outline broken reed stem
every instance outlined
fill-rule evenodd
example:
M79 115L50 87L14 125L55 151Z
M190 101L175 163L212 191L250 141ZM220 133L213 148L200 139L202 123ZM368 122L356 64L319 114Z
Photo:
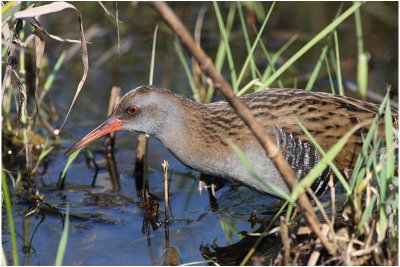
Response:
M164 186L165 206L165 234L166 248L169 248L169 201L168 182L168 168L169 166L168 161L164 160L161 164L163 166L164 172Z
M307 266L316 266L316 265L321 254L320 238L315 242L317 243L315 248L311 254L309 260L307 264ZM330 228L328 225L324 224L322 226L322 230L321 232L326 236L328 235Z
M112 115L113 112L115 107L119 102L121 98L121 88L117 86L113 86L111 90L111 91L108 108L107 115L108 116ZM109 134L110 139L111 137L113 140L115 136L115 132L113 132Z
M282 243L284 248L284 265L288 266L291 265L290 258L290 246L291 240L289 237L289 230L284 217L282 215L280 218L280 224L279 228L281 236Z
M189 32L180 20L165 2L151 2L156 11L160 14L165 21L179 37L182 42L195 59L197 60L202 71L213 80L215 86L224 96L228 102L253 133L264 149L269 158L270 158L290 189L293 189L298 183L295 173L286 161L283 155L262 126L257 121L251 112L235 95L231 86L219 72L216 68L212 61L202 49L198 46ZM302 212L307 222L314 233L320 238L322 243L331 255L336 255L336 247L326 239L321 232L321 224L313 209L312 205L305 193L301 193L296 201Z
M114 156L115 133L113 132L109 134L104 143L104 148L107 165L107 169L110 175L112 187L112 191L120 191L120 184L118 172ZM110 116L113 112L115 107L119 102L121 98L121 89L117 86L112 86L111 93L109 102L107 115Z
M146 157L147 153L147 149L149 136L147 134L141 133L139 133L137 139L136 151L135 166L135 173L136 187L137 193L144 197L146 197L146 190L148 193L149 187L148 179L147 162Z

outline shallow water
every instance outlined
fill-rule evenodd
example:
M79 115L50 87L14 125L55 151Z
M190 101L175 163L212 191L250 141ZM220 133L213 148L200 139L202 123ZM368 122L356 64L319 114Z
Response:
M113 193L106 190L110 185L109 176L100 152L95 155L100 167L95 189L90 187L94 171L87 168L83 154L78 157L68 173L65 189L60 191L57 187L58 176L64 167L65 157L61 152L54 155L47 173L40 179L42 187L40 193L45 195L45 201L65 211L65 203L69 203L71 214L90 213L91 219L81 219L73 217L70 220L70 232L64 265L159 265L165 250L165 237L163 225L156 231L151 230L149 236L142 233L144 211L141 207L142 199L138 196L135 188L134 167L134 135L128 133L120 138L125 144L121 143L118 135L115 154L121 181L121 192ZM203 260L199 248L202 243L212 243L216 238L219 246L224 246L239 240L238 232L253 231L248 220L252 210L261 212L263 208L277 202L277 200L267 196L263 196L244 187L238 188L229 184L217 191L218 211L211 211L207 190L198 193L196 173L181 164L156 140L150 138L149 149L150 192L159 199L160 211L164 211L163 174L160 162L165 159L169 161L170 171L173 171L170 184L170 246L177 249L181 262L189 262ZM30 265L53 265L63 227L62 215L44 212L45 217L32 239L32 254L20 255L20 261ZM19 241L23 242L23 234L31 237L36 226L42 220L41 216L30 216L25 218L21 217L27 206L17 206L13 212L17 215L15 221ZM9 239L7 235L2 237L7 249ZM160 222L164 219L162 214L159 215ZM101 142L97 142L93 147L98 147ZM130 142L133 149L127 149ZM222 227L226 227L225 235Z

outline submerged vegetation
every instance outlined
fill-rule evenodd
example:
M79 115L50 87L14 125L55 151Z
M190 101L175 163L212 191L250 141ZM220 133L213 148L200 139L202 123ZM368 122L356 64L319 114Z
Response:
M369 89L380 83L371 84L368 48L364 42L363 11L371 4L358 2L335 5L336 15L313 36L268 30L276 12L284 12L278 8L280 3L245 2L203 3L196 13L197 19L191 31L197 44L202 47L204 42L212 44L204 48L218 71L227 79L237 96L271 87L291 87L317 91L320 87L334 94L350 95L380 103L379 111L363 141L362 151L353 170L341 174L332 162L357 128L351 129L328 151L324 151L315 143L323 159L289 194L277 192L287 203L265 209L265 213L274 213L269 219L263 219L263 212L256 214L248 210L251 226L260 225L253 233L240 233L234 223L221 216L220 224L230 244L225 247L201 245L202 261L183 261L177 249L170 244L170 230L180 219L174 218L171 210L168 180L168 162L164 162L165 202L149 190L149 175L146 137L139 137L136 160L135 171L137 201L117 195L121 188L114 156L114 135L107 138L105 151L107 171L113 180L111 190L118 193L109 196L97 192L88 194L101 198L108 207L121 206L125 203L139 202L143 212L142 231L150 245L150 232L165 227L165 241L162 259L158 262L152 259L152 264L185 265L199 264L242 265L249 264L304 265L398 265L398 144L397 83L392 88L381 88L376 92ZM76 219L92 219L113 224L118 221L101 215L76 212L68 202L52 203L47 194L50 190L64 190L69 171L80 152L75 152L64 162L56 185L48 185L43 177L51 166L54 154L63 154L71 141L64 134L64 127L74 123L68 118L91 70L88 66L103 67L113 58L113 88L121 86L120 78L123 72L124 54L137 52L130 50L133 42L123 17L142 8L153 23L145 22L140 30L148 33L147 43L152 39L153 49L149 67L142 72L149 72L150 84L160 76L158 47L162 46L167 54L174 54L174 62L167 56L164 63L171 73L176 72L174 63L178 63L186 79L180 77L179 84L190 87L193 100L208 103L218 98L219 84L204 72L193 54L187 53L180 36L161 21L161 15L151 8L152 4L102 3L71 4L64 2L46 3L22 2L2 2L2 180L2 237L9 236L10 243L3 243L3 254L7 264L20 265L19 254L32 254L30 244L36 231L21 246L14 226L16 217L43 216L50 213L61 215L63 225L60 229L58 251L53 264L61 265L68 254L68 236L73 229L70 221ZM317 236L296 207L296 201L302 192L307 192L321 223L321 232L329 243L329 247ZM328 167L332 169L338 181L335 186L332 174L328 192L318 200L307 187ZM350 69L343 60L346 47L341 41L343 34L339 28L354 24L354 32L347 29L345 34L354 34L355 57ZM89 57L94 40L112 32L110 51L102 51L99 57ZM65 96L63 92L55 92L63 81L76 88L72 100L61 108L53 98ZM58 36L50 33L54 28L44 17L63 14L70 27L57 29ZM97 162L91 150L87 149L83 152L88 167L96 171L91 185L95 185L101 163ZM108 19L111 29L101 29L90 16L95 9ZM79 66L73 81L56 78L64 73L68 65ZM251 163L232 142L232 149L241 156L247 169L255 176ZM211 185L209 189L211 210L218 210L217 200ZM305 71L299 64L312 50L314 54ZM378 120L384 121L384 139L377 138ZM174 3L174 12L184 17L179 10L189 8L186 3ZM346 80L344 68L353 70L356 83ZM377 8L394 10L398 5L375 4ZM173 84L165 74L161 83L168 87ZM117 92L110 102L109 113L119 97ZM383 84L397 81L398 69L393 79L384 80ZM240 241L234 244L233 235L240 236ZM313 136L302 126L308 137L313 141ZM161 43L158 34L166 38ZM277 248L269 243L282 244ZM164 203L164 212L158 205ZM279 45L270 44L275 40ZM383 23L391 23L389 18Z

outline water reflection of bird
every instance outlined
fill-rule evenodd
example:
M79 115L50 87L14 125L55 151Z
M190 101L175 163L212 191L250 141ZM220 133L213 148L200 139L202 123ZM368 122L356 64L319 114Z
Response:
M238 155L234 153L227 140L234 142L244 153L258 174L288 192L287 186L270 160L252 133L227 102L222 101L208 104L202 104L179 96L168 90L151 86L142 86L128 92L120 101L113 113L107 120L72 146L67 152L68 155L108 133L120 130L144 132L159 139L178 159L186 165L207 174L230 179L265 193L272 193L264 184L251 176L242 163ZM340 138L354 126L360 123L371 122L378 110L378 105L347 97L318 92L311 92L295 89L270 89L240 97L241 101L250 109L258 121L262 124L279 147L288 162L296 172L298 178L305 176L322 157L299 126L299 121L307 128L325 151L332 147ZM355 132L334 162L340 170L351 169L354 165L362 145L362 135L368 131L368 127L364 127ZM327 187L330 170L326 169L311 187L318 194ZM378 135L383 136L383 131L379 128Z

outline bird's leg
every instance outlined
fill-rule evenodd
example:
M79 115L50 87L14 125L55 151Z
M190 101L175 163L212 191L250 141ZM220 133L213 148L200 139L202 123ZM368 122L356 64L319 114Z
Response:
M216 196L216 191L224 185L220 183L220 182L216 180L214 176L212 176L201 173L199 182L198 187L199 192L201 193L203 189L207 189L209 194L210 206L212 211L216 211L218 210L218 206Z

